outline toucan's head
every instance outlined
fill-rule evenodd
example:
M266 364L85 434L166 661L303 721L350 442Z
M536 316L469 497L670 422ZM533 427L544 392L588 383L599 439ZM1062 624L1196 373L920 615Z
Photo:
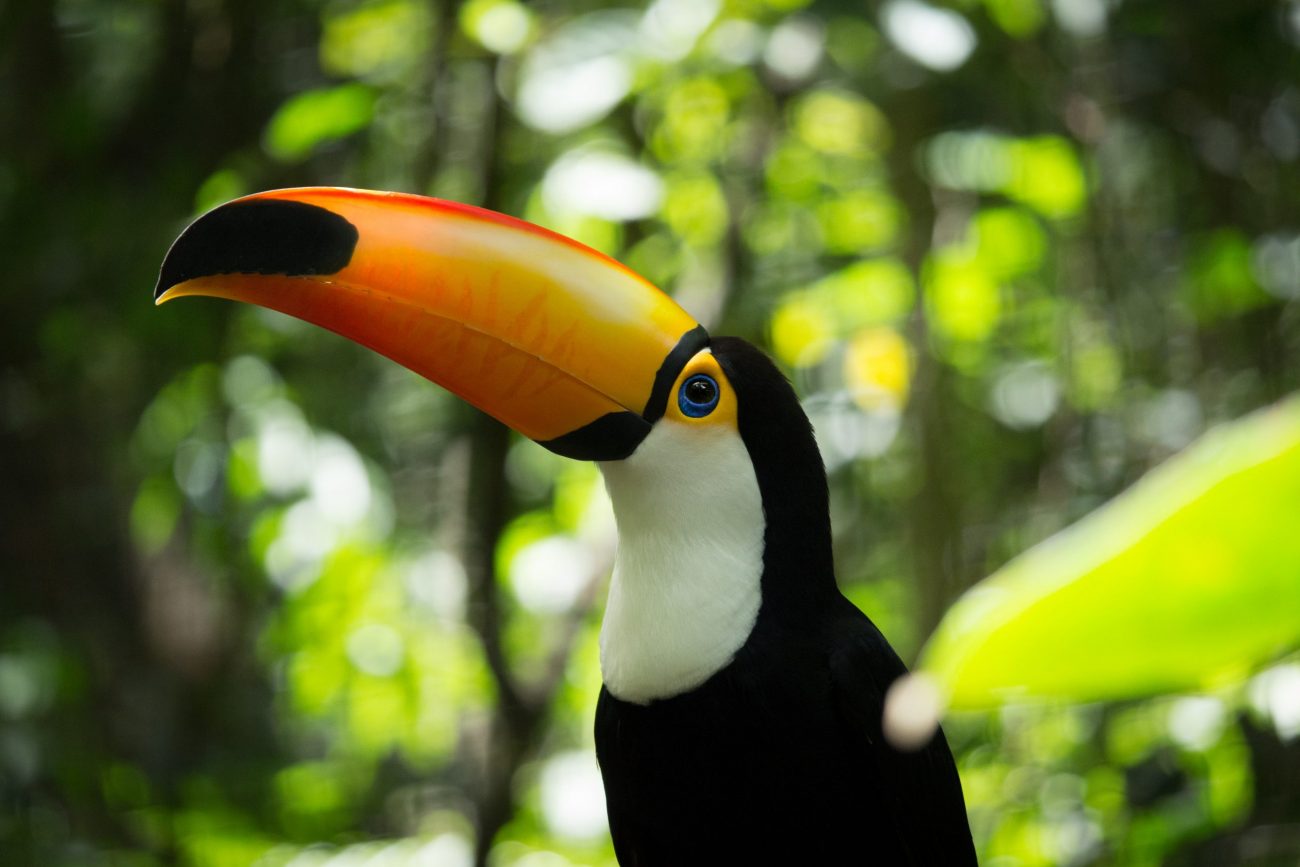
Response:
M272 308L330 329L387 356L448 389L551 450L572 458L614 462L630 456L661 420L707 435L737 431L740 408L733 376L763 379L755 399L770 403L784 382L774 370L759 372L739 340L712 344L706 330L666 295L623 265L577 242L531 224L479 208L417 196L336 188L302 188L265 192L232 201L203 215L185 230L166 255L155 294L157 304L189 295L216 296Z
M594 250L534 225L482 209L416 196L332 188L302 188L261 193L227 203L198 218L174 243L163 264L155 296L157 303L188 295L217 296L272 308L327 328L382 353L453 392L561 456L600 461L620 523L620 564L647 557L656 575L684 572L676 586L701 596L666 600L677 610L751 606L747 630L755 613L757 583L786 557L790 569L813 567L830 575L825 479L807 420L786 380L762 353L736 338L714 339L671 299L632 271ZM721 631L715 624L699 625L706 638ZM730 572L735 587L711 587Z

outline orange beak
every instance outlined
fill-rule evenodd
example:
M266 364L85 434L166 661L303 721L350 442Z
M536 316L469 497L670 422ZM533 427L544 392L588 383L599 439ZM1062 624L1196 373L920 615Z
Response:
M425 197L334 188L303 188L266 192L232 201L200 217L176 240L163 263L155 297L157 304L182 296L207 295L257 304L320 325L381 353L446 388L556 453L581 459L614 460L630 455L665 409L669 389L686 362L709 342L704 329L662 292L619 263L583 245L531 224L486 210Z

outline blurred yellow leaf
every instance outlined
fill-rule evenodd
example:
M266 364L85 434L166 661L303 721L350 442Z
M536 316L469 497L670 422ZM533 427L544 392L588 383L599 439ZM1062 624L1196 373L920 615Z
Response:
M770 326L773 351L783 363L798 367L812 366L820 362L831 349L835 335L835 324L825 306L809 293L796 293L786 298L773 314Z
M906 401L910 386L912 367L910 348L903 336L889 327L877 327L864 330L855 336L848 344L844 359L844 379L855 402L866 410L901 407Z

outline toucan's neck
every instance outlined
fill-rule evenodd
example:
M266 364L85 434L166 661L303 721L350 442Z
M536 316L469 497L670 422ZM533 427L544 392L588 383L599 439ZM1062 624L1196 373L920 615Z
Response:
M750 635L762 606L765 526L763 503L754 470L742 440L731 430L700 432L666 419L658 423L629 459L601 464L619 527L619 542L601 636L601 667L606 686L617 698L639 703L670 697L693 689L729 663Z
M735 338L714 338L714 351L738 394L738 428L747 449L761 494L765 518L763 608L784 617L819 616L838 595L833 566L828 487L824 466L810 423L790 385L767 357L745 342Z
M834 573L826 478L821 464L800 468L796 465L755 460L755 467L766 515L763 592L765 606L785 619L825 614L828 599L839 594Z

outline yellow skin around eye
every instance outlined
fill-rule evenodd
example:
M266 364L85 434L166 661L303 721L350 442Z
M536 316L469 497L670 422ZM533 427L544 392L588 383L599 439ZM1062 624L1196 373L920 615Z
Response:
M725 428L737 431L737 397L716 359L707 348L696 355L685 367L675 383L669 399L665 415L668 420L689 425L706 425L714 429ZM719 390L718 404L710 414L698 418L685 415L680 408L677 397L684 382L698 374L708 375L717 382Z

